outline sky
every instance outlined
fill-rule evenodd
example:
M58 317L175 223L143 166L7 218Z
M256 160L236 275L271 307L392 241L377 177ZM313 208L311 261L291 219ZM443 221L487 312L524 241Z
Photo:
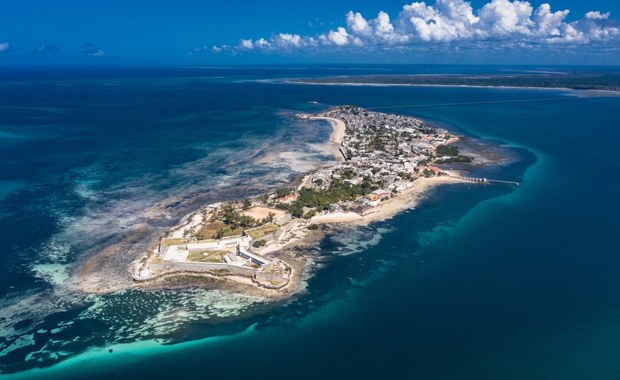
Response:
M566 0L530 1L504 0L442 0L414 1L392 0L295 0L254 0L203 1L193 0L106 0L16 0L4 2L0 10L0 65L27 65L50 64L93 65L119 64L142 65L177 65L311 63L522 64L620 65L620 2L616 0Z

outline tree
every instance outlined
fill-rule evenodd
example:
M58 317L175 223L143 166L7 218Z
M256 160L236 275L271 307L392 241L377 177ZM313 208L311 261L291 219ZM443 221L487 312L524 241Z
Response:
M275 208L282 210L288 210L289 206L283 203L277 203L275 206Z
M239 223L240 215L235 209L234 205L231 203L226 203L222 208L222 219L224 223L233 226L233 229L237 227Z
M316 210L312 209L313 210L309 210L303 217L303 218L308 219L310 219L316 215Z
M266 241L264 240L258 240L253 242L252 246L256 248L262 247L266 245Z
M438 156L457 156L459 155L459 151L458 147L454 146L444 145L440 145L436 147L436 152Z
M280 198L290 194L293 192L293 188L283 187L282 188L278 188L276 191L276 198Z
M399 177L403 179L403 180L407 180L411 179L411 177L410 173L402 172L398 173Z
M238 226L243 228L247 228L251 227L251 224L248 216L243 215L239 217L238 222Z
M304 217L303 216L303 206L298 202L294 202L296 203L291 204L288 209L292 216L298 218Z
M243 210L246 210L252 207L252 203L250 199L244 199L243 202L242 206Z
M218 239L222 239L224 234L224 229L223 227L219 229L216 234L215 238Z

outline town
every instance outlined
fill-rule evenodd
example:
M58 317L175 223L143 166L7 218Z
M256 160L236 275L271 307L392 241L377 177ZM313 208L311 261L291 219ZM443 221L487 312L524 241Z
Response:
M344 133L338 147L339 161L336 165L319 169L304 176L296 186L284 187L252 199L208 205L198 212L189 216L177 227L161 238L160 242L142 257L134 266L133 279L139 282L181 273L199 273L232 280L252 286L276 290L283 289L290 285L294 270L284 259L274 257L277 252L300 241L314 231L319 230L319 224L330 222L329 215L342 215L363 218L379 210L384 202L414 187L417 179L447 175L434 164L449 162L470 162L469 157L459 155L458 148L451 144L459 139L445 130L430 127L420 120L406 116L373 112L355 106L339 106L315 115L301 114L295 116L301 120L324 119L344 123Z

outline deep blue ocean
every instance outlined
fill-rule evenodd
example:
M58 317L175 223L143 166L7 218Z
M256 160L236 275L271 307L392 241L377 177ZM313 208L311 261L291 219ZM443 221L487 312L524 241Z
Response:
M1 68L0 78L0 377L26 379L290 378L295 379L620 379L620 97L562 90L431 87L362 87L287 84L282 78L369 74L521 72L531 70L573 70L569 68L533 68L434 66L293 66L283 67L131 68ZM266 303L258 299L211 290L122 291L106 295L87 295L72 290L78 267L93 254L139 230L149 231L126 249L135 252L200 204L258 194L267 186L276 188L300 176L305 167L330 160L316 149L332 132L328 124L301 122L291 116L298 112L313 112L348 103L378 111L412 115L476 140L502 157L500 164L471 167L472 175L522 182L519 187L469 184L448 185L433 190L417 208L363 228L332 228L309 251L317 265L303 292L286 302ZM297 160L266 159L291 151ZM122 269L134 258L129 255L112 264ZM109 282L126 281L127 272L122 270Z

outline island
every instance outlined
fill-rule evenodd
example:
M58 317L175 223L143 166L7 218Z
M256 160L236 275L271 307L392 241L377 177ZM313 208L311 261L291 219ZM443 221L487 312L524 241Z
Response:
M326 85L379 86L439 86L462 87L490 87L513 88L586 90L595 91L617 96L620 89L620 74L617 70L595 71L581 71L572 69L562 72L538 71L523 73L518 72L502 74L495 73L483 74L444 74L440 75L426 74L402 75L376 75L291 79L287 83Z
M295 114L299 120L326 120L332 124L333 130L330 140L331 151L337 158L335 165L327 166L306 174L292 185L247 199L209 204L184 218L181 223L169 231L134 262L131 269L133 279L138 286L147 286L182 277L187 285L198 279L211 278L219 284L235 284L235 289L276 298L285 297L298 291L307 268L298 253L290 253L292 247L298 247L321 236L322 225L333 223L352 223L365 224L386 218L414 205L416 200L428 189L439 184L481 180L464 177L457 173L441 169L436 165L448 162L471 162L471 157L462 155L454 144L460 138L443 129L431 127L421 120L407 116L375 112L358 107L344 105L315 114Z

